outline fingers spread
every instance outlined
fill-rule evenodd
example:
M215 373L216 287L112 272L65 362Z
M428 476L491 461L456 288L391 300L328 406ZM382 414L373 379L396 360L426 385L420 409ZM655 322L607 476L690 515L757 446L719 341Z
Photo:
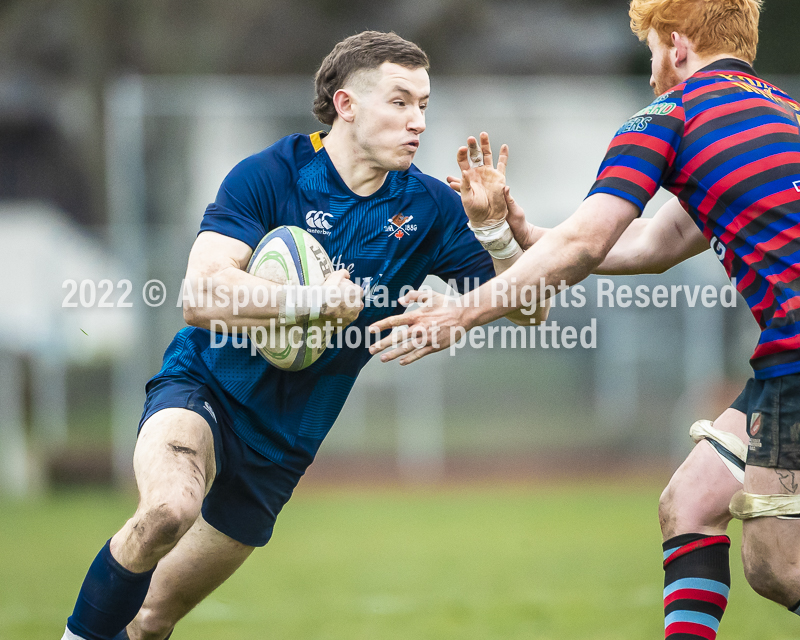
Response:
M370 331L376 333L382 332L397 326L401 326L411 324L413 321L412 314L404 314L400 315L394 315L380 320L370 325Z
M407 340L395 348L381 355L380 358L382 362L389 362L414 351L415 347L413 341Z
M447 176L446 180L447 180L449 186L455 191L460 193L461 186L461 182L460 178L458 178L451 176Z
M469 149L465 146L463 146L458 149L456 157L457 162L459 167L462 171L470 169L469 160Z
M413 290L405 294L397 300L402 306L407 306L415 302L423 302L430 296L428 291Z
M504 144L501 147L498 162L497 168L504 176L505 174L508 158L509 150L508 145Z
M488 133L482 132L480 135L480 142L481 150L483 157L483 161L486 166L493 167L493 161L490 143Z
M405 365L410 364L431 353L435 351L434 347L430 346L426 346L421 349L417 349L412 352L407 356L402 358L399 362L400 365Z

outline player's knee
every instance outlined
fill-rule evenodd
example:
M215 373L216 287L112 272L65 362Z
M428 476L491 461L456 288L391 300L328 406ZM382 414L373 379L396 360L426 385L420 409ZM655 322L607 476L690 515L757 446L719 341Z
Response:
M674 492L671 480L663 491L660 497L658 506L659 520L662 532L666 535L671 535L675 523L674 504Z
M137 520L133 527L134 533L146 548L172 547L188 530L199 516L199 506L191 502L172 501L174 502L165 502L146 509Z
M692 508L694 502L694 495L691 489L687 487L687 472L687 466L692 464L688 459L673 475L661 495L659 501L659 517L662 533L668 538L685 532L677 530L680 528L679 522L691 520ZM694 486L695 493L697 488Z

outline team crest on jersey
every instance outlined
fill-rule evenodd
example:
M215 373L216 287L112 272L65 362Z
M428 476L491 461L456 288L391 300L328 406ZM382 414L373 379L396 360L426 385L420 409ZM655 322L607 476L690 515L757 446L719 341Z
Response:
M411 220L413 220L413 216L407 216L402 213L399 213L389 219L390 224L385 227L384 231L388 232L390 236L394 236L399 240L413 232L417 230L417 224L410 224Z

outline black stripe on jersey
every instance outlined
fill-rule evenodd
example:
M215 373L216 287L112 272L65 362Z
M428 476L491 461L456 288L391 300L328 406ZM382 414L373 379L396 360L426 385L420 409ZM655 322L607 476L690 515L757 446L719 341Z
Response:
M796 240L791 240L783 246L769 251L762 259L754 263L747 265L748 269L758 272L768 269L780 262L786 257L800 250L800 243ZM753 250L746 239L765 228L759 222L759 218L756 218L734 237L727 245L727 250L733 251L738 255L739 251L746 246L749 252ZM746 298L756 293L760 287L763 277L759 274L750 284L741 291L742 295ZM770 214L777 215L783 218L793 212L784 207L770 209ZM800 202L793 204L795 209L800 209ZM736 275L738 269L732 270L732 275ZM767 215L762 213L761 218ZM736 267L741 268L741 263ZM786 264L787 268L791 265Z
M782 133L770 133L739 143L712 155L703 163L692 172L692 177L702 183L706 177L724 163L734 160L740 155L760 149L769 145L783 143L797 145L798 141L797 134ZM789 174L795 176L800 169L800 165L783 165L795 168L795 173ZM681 158L681 165L692 160ZM738 164L736 169L742 168L746 163Z
M800 310L796 309L791 309L787 311L785 316L772 319L770 323L770 328L779 329L795 324L800 323ZM788 289L795 293L800 285L800 279L796 279L787 283L780 283L781 289Z
M628 194L636 198L644 207L651 198L651 194L645 189L639 185L635 183L625 179L617 177L608 177L597 181L592 187L591 192L600 187L606 187L618 190Z
M687 112L701 104L707 100L721 97L737 93L746 93L742 88L732 84L730 80L723 78L721 76L714 78L690 78L687 82L683 91L683 101L684 107ZM715 89L709 89L712 85ZM702 86L695 86L702 84Z
M610 159L622 156L628 156L643 160L651 164L655 167L663 172L668 165L668 161L663 155L649 147L633 144L621 144L618 146L610 148L605 160L603 164L614 164L606 162Z
M750 177L743 181L734 185L720 196L707 214L708 227L719 226L718 221L727 211L725 203L730 203L743 196L766 183L800 174L800 165L784 165L773 168ZM742 238L747 238L774 224L788 215L795 214L800 214L800 193L798 199L770 209L756 216L738 232L736 237L728 244L728 248L735 250L746 244ZM687 201L696 190L693 184L688 184L678 195L679 199ZM712 232L719 237L721 230L712 228ZM751 206L756 203L748 203L743 208Z
M773 316L777 310L784 301L782 294L781 287L774 285L770 285L774 296L773 301L769 306L762 310L762 320L760 324L764 324L765 329L768 324L771 328L779 328L777 324L773 320ZM794 322L787 322L785 325L786 327Z
M800 350L792 349L772 354L758 358L751 358L750 362L754 371L762 370L771 367L800 361Z
M770 268L780 262L784 261L780 260L800 251L800 238L795 238L779 248L772 249L760 260L750 265L750 268L758 270L760 272L766 268ZM784 263L786 268L792 265L788 263Z
M785 113L775 108L770 108L766 106L760 106L756 107L751 107L710 119L709 121L695 128L690 127L690 131L684 136L681 146L681 150L685 149L698 141L708 133L712 133L722 128L743 123L761 116L781 114L784 119L786 118ZM731 132L731 135L741 135L742 129L736 129Z

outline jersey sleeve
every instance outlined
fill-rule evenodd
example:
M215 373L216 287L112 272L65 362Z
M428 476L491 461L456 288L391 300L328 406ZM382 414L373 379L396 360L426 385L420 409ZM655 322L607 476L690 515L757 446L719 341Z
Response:
M671 174L684 130L684 113L681 91L676 89L659 97L650 105L636 114L619 129L611 143L598 173L597 179L587 197L599 193L614 195L633 203L641 211Z
M430 273L454 286L460 293L464 293L495 276L493 262L490 255L479 243L467 225L468 220L459 198L448 186L439 199L439 205L445 219L443 236L440 248Z
M207 206L200 228L200 232L213 231L240 240L254 249L268 231L271 212L275 210L274 190L268 175L257 155L244 160L234 167L224 180L213 203Z

